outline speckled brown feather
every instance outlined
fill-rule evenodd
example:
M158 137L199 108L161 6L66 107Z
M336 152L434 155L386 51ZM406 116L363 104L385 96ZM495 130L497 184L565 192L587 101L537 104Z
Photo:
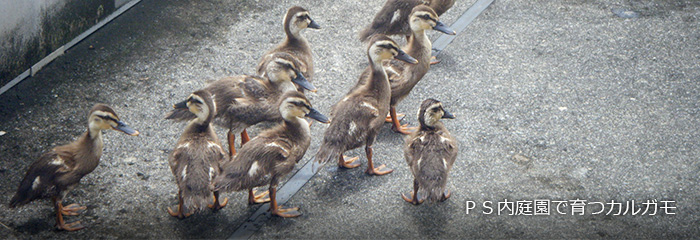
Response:
M437 201L441 199L446 187L448 174L455 162L458 151L458 146L456 141L442 123L438 121L433 127L427 127L422 120L418 121L422 123L420 129L405 138L404 153L404 157L415 179L419 185L419 195L426 197L429 201ZM421 118L426 108L438 101L429 102L430 99L423 102L421 108Z
M289 23L294 19L293 17L296 13L308 11L306 9L296 6L289 8L283 22L286 38L274 48L265 53L259 61L256 69L258 75L263 75L269 61L274 53L283 52L287 53L295 57L301 64L299 68L303 75L309 82L313 82L314 69L312 51L306 38L300 34L299 37L294 36L289 28ZM301 93L306 89L298 86L297 88Z
M425 4L429 6L440 16L454 5L455 0L432 0L428 1L418 0L387 0L380 11L375 16L372 22L365 29L361 30L359 37L362 42L369 40L371 36L378 34L407 36L411 34L411 31L408 22L410 13L414 7L423 4ZM394 14L399 14L399 17L393 21Z

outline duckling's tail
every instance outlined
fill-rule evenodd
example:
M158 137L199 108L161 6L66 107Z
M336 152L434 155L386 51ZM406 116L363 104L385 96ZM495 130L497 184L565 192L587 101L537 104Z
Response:
M40 174L29 172L25 177L20 184L15 194L10 201L9 206L11 208L13 208L27 204L32 201L43 197L44 193L51 194L46 191L49 186L45 181L41 181Z
M340 146L332 144L330 141L325 141L325 138L318 152L316 153L315 158L316 162L323 164L325 164L333 160L337 160L339 157L344 151L343 150Z
M418 179L420 187L419 194L421 196L425 196L426 199L431 202L435 202L443 200L443 194L445 190L446 184L446 172L437 172L430 174L424 173L419 176Z
M367 42L373 35L377 34L377 33L376 29L372 28L371 25L360 31L359 36L360 41L363 42Z
M184 170L180 173L178 184L183 203L183 207L186 212L197 212L205 209L208 203L211 203L213 195L209 188L209 186L211 179L214 175L209 165L203 164L188 164Z

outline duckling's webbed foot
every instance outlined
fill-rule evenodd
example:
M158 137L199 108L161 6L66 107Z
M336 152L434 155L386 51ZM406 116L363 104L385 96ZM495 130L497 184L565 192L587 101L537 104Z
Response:
M400 125L399 126L397 122L396 124L393 124L391 128L392 130L392 131L406 135L408 135L412 133L419 128L415 127L408 127L408 124Z
M343 168L350 169L355 168L360 166L360 163L352 164L354 162L360 158L358 157L353 157L347 160L344 159L348 156L340 155L338 163L339 167L339 168Z
M373 162L372 158L373 152L372 147L366 145L365 150L368 161L368 167L366 171L367 174L372 175L385 175L390 173L393 172L393 169L387 168L385 164L380 165L380 166L375 168Z
M439 200L440 202L445 201L451 196L451 191L448 189L446 189L443 194L440 200Z
M270 191L270 196L272 200L270 206L270 208L271 214L277 216L287 218L300 216L301 214L298 207L293 207L287 208L280 206L278 206L276 199L276 188L272 187L271 187L269 191Z
M408 127L407 128L408 124L402 125L400 123L396 111L395 107L391 106L390 109L390 116L392 120L392 125L391 129L395 132L400 133L406 135L410 134L418 128L412 127Z
M439 63L442 61L438 59L437 60L436 56L431 56L431 58L430 65L434 65Z
M396 117L398 118L398 121L400 121L404 119L405 118L405 114L401 113L397 113ZM388 123L393 123L393 117L392 119L391 115L387 115L386 119L385 117L385 122Z
M192 215L194 213L183 213L181 204L177 206L178 211L173 211L170 206L167 209L168 213L173 217L180 218L178 219L183 219Z
M227 204L229 200L230 199L226 198L222 201L219 201L220 197L219 196L219 192L217 191L215 192L214 193L213 200L213 204L208 204L207 207L213 209L211 210L217 211L220 209L224 208Z
M61 205L60 209L60 213L64 215L76 216L82 213L82 211L86 209L88 207L82 206L77 205L79 204L74 203L63 207L61 203L58 204Z
M84 228L80 221L76 221L71 223L66 223L63 217L64 213L70 213L64 215L77 215L81 208L77 204L73 206L69 205L70 207L66 209L72 209L64 211L64 207L61 202L61 199L55 197L51 200L53 200L56 213L56 224L58 228L63 230L70 231L76 231Z
M300 209L297 207L292 207L288 208L279 206L276 210L271 211L271 214L274 215L281 217L288 218L293 217L297 217L301 215L301 214L298 210Z
M69 231L75 231L80 230L85 228L86 227L82 225L80 221L70 222L72 223L66 223L63 221L59 222L61 223L57 223L57 227L62 230Z
M179 203L177 206L178 211L177 212L172 210L169 206L167 209L168 213L172 216L181 219L191 216L194 213L184 213L183 210L183 200L181 194L181 192L178 192L178 197Z
M270 196L269 191L265 191L256 193L253 189L249 189L249 194L248 201L249 205L252 205L262 203L270 202L271 200Z
M408 195L404 193L401 194L402 197L405 201L410 203L416 205L422 204L425 200L424 198L420 198L422 197L418 194L413 192L411 192L407 194L411 196L410 197L406 196Z

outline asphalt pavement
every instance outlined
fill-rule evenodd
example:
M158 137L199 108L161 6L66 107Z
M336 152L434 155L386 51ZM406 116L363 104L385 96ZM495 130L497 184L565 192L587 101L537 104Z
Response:
M366 159L361 148L346 154L360 157L361 169L339 170L328 164L285 204L300 207L303 215L293 219L274 218L263 225L251 238L700 238L700 165L698 161L700 132L700 1L583 1L526 1L496 0L461 33L440 55L441 64L435 65L397 109L408 116L402 122L417 126L415 113L423 99L436 98L458 118L443 121L459 142L460 152L447 182L453 196L445 202L412 206L399 197L412 188L412 177L402 153L403 137L384 126L374 145L374 160L396 170L387 176L365 175ZM382 6L384 1L233 1L213 0L191 1L160 1L144 0L28 79L0 96L0 233L3 238L34 239L150 238L154 239L227 238L259 208L247 205L245 193L223 194L231 199L227 207L216 213L206 212L181 220L170 217L164 209L177 203L177 188L166 161L185 125L162 119L173 103L181 101L191 92L223 76L254 73L256 60L283 38L281 20L288 7L300 4L323 29L304 31L314 51L316 93L307 94L315 108L325 113L351 88L366 65L365 47L356 36ZM88 228L75 232L55 231L51 201L36 201L20 208L8 209L7 204L31 162L53 147L73 140L86 129L87 112L95 102L112 105L122 121L142 132L137 138L111 131L104 134L105 148L100 164L64 201L88 206L87 212L68 220L79 220ZM312 143L297 169L307 163L317 151L326 125L312 124ZM459 1L440 18L449 26L476 1ZM535 200L549 200L548 215L534 209ZM216 128L222 140L225 130ZM251 129L253 137L261 128Z

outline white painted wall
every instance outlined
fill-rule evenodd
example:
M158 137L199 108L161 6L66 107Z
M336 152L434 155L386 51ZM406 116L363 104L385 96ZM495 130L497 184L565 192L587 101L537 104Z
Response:
M20 36L23 41L27 41L33 36L40 34L41 29L40 25L44 16L44 12L47 14L54 14L60 11L65 4L66 0L0 0L0 39L6 39L7 34L16 34L15 38ZM16 29L19 30L16 32L11 32Z

